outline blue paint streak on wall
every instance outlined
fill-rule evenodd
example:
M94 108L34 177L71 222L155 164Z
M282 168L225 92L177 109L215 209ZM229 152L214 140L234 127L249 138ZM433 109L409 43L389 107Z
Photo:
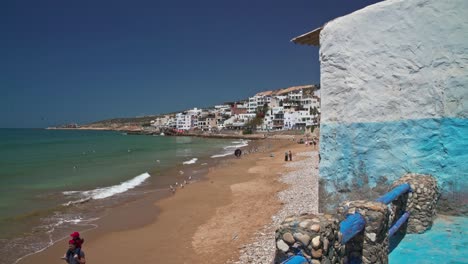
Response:
M321 132L320 155L321 153L320 176L326 183L326 190L330 192L344 188L352 188L353 184L360 186L366 182L362 176L367 175L370 187L374 187L383 175L390 182L410 172L415 173L430 174L436 177L443 190L450 188L454 191L466 193L467 189L466 178L468 174L468 119L460 118L434 118L432 119L406 120L388 122L339 124L333 123L322 123Z

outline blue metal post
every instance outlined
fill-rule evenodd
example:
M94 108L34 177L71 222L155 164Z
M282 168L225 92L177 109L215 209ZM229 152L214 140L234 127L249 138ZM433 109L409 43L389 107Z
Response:
M365 221L364 217L360 214L358 213L354 213L356 214L348 215L345 220L340 223L340 231L342 234L342 239L341 244L345 244L357 234L363 230L365 226Z
M385 204L389 204L390 203L401 195L405 193L410 191L411 189L410 185L407 183L405 183L394 188L389 192L382 196L377 199L377 202L381 202Z
M392 237L398 230L408 219L410 214L409 212L405 212L395 223L389 230L389 237Z
M307 264L309 263L307 259L301 255L296 255L289 258L283 262L281 263L284 264Z

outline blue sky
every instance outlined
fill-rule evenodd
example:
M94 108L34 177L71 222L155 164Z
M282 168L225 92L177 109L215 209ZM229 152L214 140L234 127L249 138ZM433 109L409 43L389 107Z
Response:
M0 127L41 127L72 122L85 123L113 117L126 117L155 114L211 105L245 98L260 91L297 85L319 83L318 48L292 44L290 39L313 29L336 17L344 15L379 1L357 0L352 1L340 0L319 1L249 0L224 1L216 0L187 1L183 0L166 1L148 0L143 1L97 0L66 1L62 0L5 0L0 2L0 30L2 37L0 43Z

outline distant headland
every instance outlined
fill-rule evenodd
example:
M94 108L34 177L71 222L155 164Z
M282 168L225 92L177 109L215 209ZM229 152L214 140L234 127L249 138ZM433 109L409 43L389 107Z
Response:
M80 130L121 131L129 134L168 135L212 136L227 137L236 137L244 135L250 138L259 137L255 132L302 131L318 127L320 119L320 85L301 85L260 92L251 97L242 100L229 102L205 108L196 108L165 114L136 117L107 119L83 125L73 123L47 128L61 130ZM265 137L263 133L260 137Z

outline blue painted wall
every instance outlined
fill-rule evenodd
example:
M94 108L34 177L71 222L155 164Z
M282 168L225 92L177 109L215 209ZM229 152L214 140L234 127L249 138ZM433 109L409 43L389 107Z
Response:
M443 191L468 193L468 186L466 182L468 178L468 119L460 118L434 118L432 119L404 120L391 122L357 123L344 124L334 123L321 123L321 132L320 155L321 153L320 172L321 178L325 180L325 187L328 192L334 192L342 188L349 188L354 185L363 186L367 175L369 187L375 187L376 183L384 176L389 183L407 173L415 173L430 174L436 177Z

